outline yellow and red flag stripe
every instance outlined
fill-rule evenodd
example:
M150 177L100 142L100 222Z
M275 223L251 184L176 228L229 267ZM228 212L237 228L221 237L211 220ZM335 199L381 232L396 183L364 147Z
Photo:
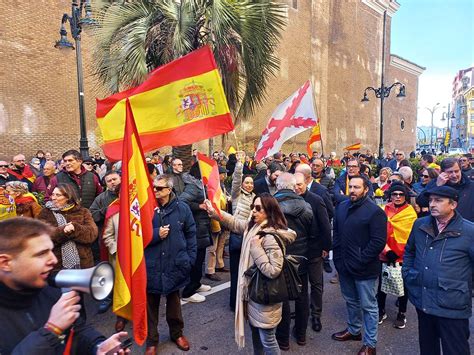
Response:
M153 234L152 219L156 202L134 119L132 109L129 100L125 98L125 125L122 155L122 182L120 190L120 210L119 227L117 243L116 270L113 303L113 311L118 315L133 321L134 340L141 346L147 338L147 312L146 289L147 281L144 249L152 239Z
M360 150L361 148L361 143L359 142L357 143L356 143L352 145L345 147L344 150Z
M313 128L311 134L307 143L307 148L308 156L311 157L312 155L312 151L311 146L314 142L319 141L321 141L321 135L319 122L319 120Z
M224 201L225 197L221 189L220 184L219 173L217 163L214 159L211 159L204 154L198 152L197 155L198 162L203 184L207 187L207 196L217 213L221 216L220 209L221 211L221 205Z
M103 149L106 156L111 160L119 160L121 156L122 143L125 120L126 99L128 99L133 110L136 124L142 145L145 152L164 146L172 145L176 146L188 144L231 131L234 127L219 74L212 51L207 45L152 71L148 78L139 86L97 101L96 116L104 141Z

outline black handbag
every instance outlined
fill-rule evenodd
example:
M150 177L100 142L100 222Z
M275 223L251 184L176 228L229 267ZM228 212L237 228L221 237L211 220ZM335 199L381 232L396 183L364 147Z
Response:
M298 273L300 266L307 260L304 256L289 255L285 255L285 248L279 236L273 233L264 233L260 234L260 238L267 234L273 235L282 251L284 258L282 270L278 277L273 279L269 278L262 273L255 264L248 269L244 274L251 278L248 287L248 295L251 300L259 304L268 305L297 299L302 291L302 282Z

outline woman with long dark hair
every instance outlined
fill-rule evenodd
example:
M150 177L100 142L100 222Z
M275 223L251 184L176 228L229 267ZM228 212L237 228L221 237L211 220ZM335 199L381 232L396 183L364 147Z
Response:
M247 221L241 220L221 210L221 222L234 232L243 235L243 240L239 265L237 288L237 294L235 314L235 339L240 349L245 346L244 326L245 320L248 319L252 333L252 340L255 354L280 354L280 350L275 336L276 328L282 318L282 303L264 305L253 302L248 296L248 289L249 279L244 272L254 265L266 276L270 278L278 278L283 266L283 253L276 239L277 238L285 245L292 243L296 238L296 233L287 227L287 222L280 208L276 199L266 192L255 198L251 206L251 218ZM212 218L220 218L207 201L208 212Z

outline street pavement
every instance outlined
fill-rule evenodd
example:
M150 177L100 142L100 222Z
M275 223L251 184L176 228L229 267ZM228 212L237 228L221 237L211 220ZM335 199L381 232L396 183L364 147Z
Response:
M249 326L245 328L246 342L245 348L240 353L234 339L234 314L229 307L229 273L219 273L222 282L211 282L203 277L202 282L210 285L215 288L203 303L195 304L183 304L182 309L185 326L184 335L188 338L191 348L189 352L182 352L170 341L167 325L165 319L165 297L161 302L159 331L160 335L160 341L158 352L164 354L206 354L210 355L231 354L252 354L252 345ZM332 333L345 329L346 311L339 284L332 284L328 281L332 275L325 273L322 323L324 328L318 333L314 332L309 323L307 333L307 346L300 346L291 338L290 351L281 354L356 354L362 345L359 341L343 342L336 342L331 339ZM396 297L388 296L386 305L388 318L379 327L377 354L419 354L416 313L414 308L410 303L407 312L407 324L405 329L395 329L392 324L397 314ZM115 316L110 312L101 315L97 314L97 303L87 300L88 320L107 337L114 333ZM133 345L131 354L144 354L144 347ZM474 323L471 318L470 328L472 334L474 331ZM474 349L474 341L471 335L470 342L471 349ZM131 327L129 323L125 329L132 335Z

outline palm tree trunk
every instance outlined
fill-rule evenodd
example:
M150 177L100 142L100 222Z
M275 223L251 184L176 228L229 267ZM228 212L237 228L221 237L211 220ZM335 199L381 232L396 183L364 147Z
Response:
M173 146L172 149L172 153L173 157L179 158L183 163L183 171L189 171L189 170L193 163L192 150L192 144L188 145L178 146Z

